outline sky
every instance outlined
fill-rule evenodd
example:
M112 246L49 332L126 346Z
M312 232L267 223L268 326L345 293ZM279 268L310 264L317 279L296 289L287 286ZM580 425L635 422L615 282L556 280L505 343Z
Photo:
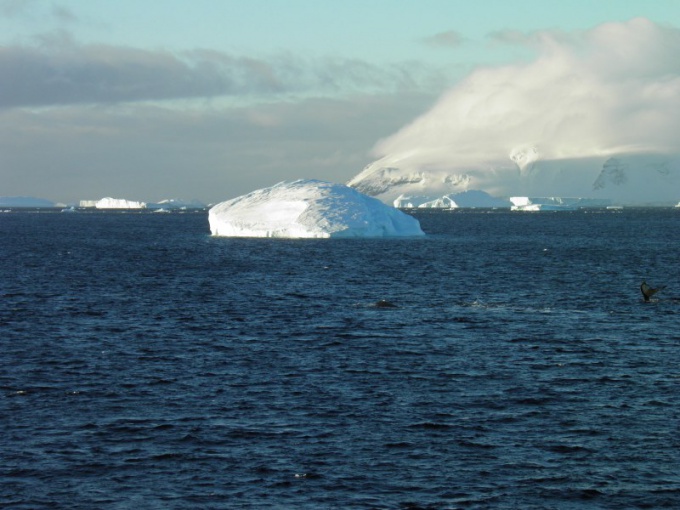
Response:
M489 88L509 69L533 71L538 85L543 74L537 63L554 54L562 69L571 62L560 49L568 48L578 70L609 69L613 48L634 53L637 65L627 69L623 55L614 70L626 84L634 73L636 83L653 73L657 96L672 94L663 88L680 75L673 58L680 28L680 0L565 0L558 3L528 0L344 0L340 2L309 0L163 0L0 0L0 196L32 196L66 203L110 197L149 201L177 198L215 203L285 180L307 177L345 183L380 156L405 150L420 139L408 136L427 116L429 129L459 129L464 123L451 126L452 109L439 107L475 80ZM597 39L598 34L618 34L616 27L625 27L625 37ZM559 87L559 71L545 87Z

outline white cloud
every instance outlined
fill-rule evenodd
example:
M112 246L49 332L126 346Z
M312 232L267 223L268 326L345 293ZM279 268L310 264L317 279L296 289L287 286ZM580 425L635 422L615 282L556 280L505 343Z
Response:
M433 108L375 147L375 156L413 168L451 167L482 164L492 161L506 161L513 148L529 145L538 146L544 158L586 157L624 150L676 151L680 145L680 55L680 31L639 18L623 23L608 23L579 34L543 33L532 34L531 39L540 49L539 57L529 63L479 69L443 96Z

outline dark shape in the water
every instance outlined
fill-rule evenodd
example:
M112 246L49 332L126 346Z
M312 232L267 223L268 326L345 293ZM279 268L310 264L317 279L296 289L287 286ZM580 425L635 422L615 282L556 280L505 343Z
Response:
M398 306L384 299L382 299L375 303L376 308L395 308Z
M665 288L665 286L654 288L650 287L644 280L640 287L640 289L643 295L644 301L648 302L653 295Z

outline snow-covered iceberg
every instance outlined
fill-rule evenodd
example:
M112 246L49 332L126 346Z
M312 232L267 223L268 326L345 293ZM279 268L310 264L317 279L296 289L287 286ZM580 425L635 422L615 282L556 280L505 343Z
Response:
M136 201L124 199L119 199L107 197L99 200L79 200L79 207L84 208L111 209L147 209L160 210L201 209L207 207L204 203L197 200L169 199L163 200L159 202L150 202Z
M423 195L415 196L402 194L393 201L394 207L401 208L437 208L444 209L467 208L510 208L510 202L506 199L496 198L481 190L469 190L463 192L447 194L440 197L434 198L431 196Z
M583 208L597 208L610 206L611 202L606 199L600 199L569 197L523 197L510 197L510 202L512 203L511 210L516 211L545 211L568 210L575 210Z
M101 199L94 204L97 209L142 209L146 208L146 202L135 201L124 199L118 199L107 197Z
M271 187L254 191L248 194L215 205L209 212L209 222L212 236L243 237L313 238L419 236L424 235L417 220L401 211L344 185L316 180L298 180L291 182L282 182Z
M17 197L0 197L0 207L27 208L51 208L57 206L54 202L44 199L32 197L19 196Z
M167 210L190 209L201 209L207 207L204 203L197 200L169 199L167 199L156 203L147 203L147 208L150 209L160 210L161 209Z

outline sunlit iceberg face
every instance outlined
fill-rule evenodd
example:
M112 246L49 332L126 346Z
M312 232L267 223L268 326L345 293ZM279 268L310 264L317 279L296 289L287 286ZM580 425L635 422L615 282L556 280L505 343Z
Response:
M545 33L537 34L527 39L539 49L539 57L531 63L478 70L442 97L432 109L374 147L378 160L349 182L351 186L379 196L411 192L439 194L478 188L496 196L524 195L574 195L589 196L607 193L624 197L633 195L645 201L667 200L670 194L669 187L677 183L678 151L680 138L680 64L676 56L680 50L680 31L659 26L645 19L635 19L625 23L605 24L579 36L568 37Z
M269 188L260 189L212 207L209 212L209 223L212 234L216 236L232 237L324 238L335 237L377 237L420 236L424 234L417 219L344 185L315 180L298 180L291 182L283 182Z

